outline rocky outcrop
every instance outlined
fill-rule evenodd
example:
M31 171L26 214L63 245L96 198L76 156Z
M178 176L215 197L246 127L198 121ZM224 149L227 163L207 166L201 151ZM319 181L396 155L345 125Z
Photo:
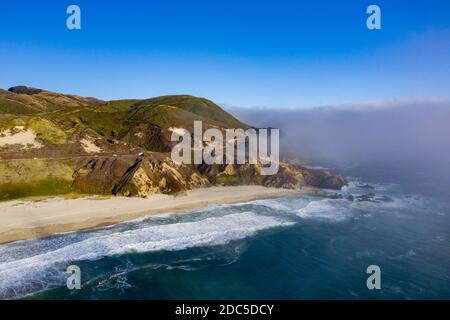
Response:
M346 180L340 175L334 175L330 172L326 170L322 170L310 169L302 168L301 170L303 174L305 181L307 184L315 187L327 189L340 190L343 186L347 184Z
M146 197L151 194L156 193L172 194L182 192L194 188L215 185L262 185L268 187L295 189L301 188L308 185L321 188L339 189L345 184L345 180L339 176L335 176L328 172L317 170L309 170L302 167L286 163L281 163L278 174L267 176L260 175L260 165L251 165L247 164L237 165L229 164L217 165L177 165L166 155L155 153L150 155L137 157L133 156L94 157L83 161L74 172L72 190L80 193Z
M393 202L393 199L385 195L381 196L376 196L376 194L374 193L367 193L369 194L365 194L356 196L356 199L360 202L372 202L376 203L383 202Z
M172 143L170 140L170 136L164 135L161 127L155 124L149 123L145 123L139 125L135 127L131 131L126 133L124 140L129 143L145 149L157 152L170 152Z
M24 86L16 86L8 89L8 91L13 93L20 94L32 95L37 94L42 92L43 90L35 88Z
M262 181L264 186L270 187L283 188L293 189L300 188L306 184L306 182L302 170L298 167L294 165L290 164L280 164L279 170L277 174L268 176L264 176Z
M160 193L171 194L185 191L192 188L207 186L210 184L207 178L202 176L190 166L180 165L174 164L169 158L157 157L147 157L118 156L114 157L100 157L91 159L84 163L74 172L72 190L81 193L107 194L127 196L137 196L144 197L154 193Z

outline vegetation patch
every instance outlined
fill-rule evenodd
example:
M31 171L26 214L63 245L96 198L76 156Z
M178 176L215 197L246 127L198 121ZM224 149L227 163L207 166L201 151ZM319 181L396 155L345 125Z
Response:
M122 123L125 117L126 113L125 111L110 112L106 111L99 111L92 109L84 109L78 111L70 116L76 117L75 121L79 122L82 125L93 130L104 137L111 139L117 139L119 133L122 129Z
M0 114L12 114L17 115L34 114L38 112L34 109L29 107L19 102L3 98L0 97Z
M73 170L71 164L60 161L49 161L34 159L25 159L19 160L4 161L0 162L0 185L12 182L27 182L35 180L41 180L49 178L54 178L68 180L72 180Z
M71 182L72 181L58 178L46 178L48 179L39 180L31 182L21 182L23 183L15 182L5 183L0 185L0 201L5 201L20 198L39 196L46 196L64 194L70 191Z
M73 172L72 166L68 163L59 161L49 161L29 159L30 160L14 160L6 162L0 162L0 201L33 196L45 196L63 194L69 192L73 180L72 176Z
M29 120L27 124L29 128L31 128L36 134L37 138L38 138L52 144L61 144L65 143L67 138L65 132L52 122L48 120L43 118L38 118L36 117Z

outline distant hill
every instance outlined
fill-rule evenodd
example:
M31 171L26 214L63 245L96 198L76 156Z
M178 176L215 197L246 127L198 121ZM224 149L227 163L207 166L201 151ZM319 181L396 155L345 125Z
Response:
M103 101L93 98L88 98L72 95L61 94L40 89L23 86L17 86L8 89L8 91L0 89L0 113L7 113L19 115L22 114L32 114L36 113L56 110L68 107L75 107L92 106L104 103Z

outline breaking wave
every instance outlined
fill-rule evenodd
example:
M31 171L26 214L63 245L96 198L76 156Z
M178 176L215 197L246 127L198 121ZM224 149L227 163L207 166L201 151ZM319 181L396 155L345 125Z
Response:
M353 213L350 207L350 202L346 200L340 199L322 199L324 200L313 201L306 205L306 207L302 208L297 211L297 215L302 218L307 219L312 219L340 221L344 220L352 216Z
M15 297L63 284L67 276L64 272L69 262L99 259L106 256L111 256L134 252L144 252L166 250L182 250L191 247L221 245L236 240L251 236L258 231L274 227L290 225L292 222L271 216L258 215L252 212L242 212L219 217L212 217L197 221L148 226L134 230L118 231L110 229L104 234L99 236L94 233L90 237L74 242L66 241L62 247L59 239L55 239L55 244L48 240L42 253L30 253L26 257L21 254L16 260L12 260L11 251L8 259L0 264L0 298ZM27 246L29 242L40 242L38 239L14 244L14 252L20 252L19 246ZM53 243L55 250L51 249Z

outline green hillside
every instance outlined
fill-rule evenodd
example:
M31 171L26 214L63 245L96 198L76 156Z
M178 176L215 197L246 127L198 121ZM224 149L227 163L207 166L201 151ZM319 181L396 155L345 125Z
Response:
M191 113L201 117L201 119L215 122L226 128L243 128L247 126L221 108L210 100L204 98L200 98L188 95L172 95L170 96L163 96L140 101L135 104L135 107L139 109L152 107L167 106L175 107L185 111L185 114Z
M134 99L107 101L103 101L93 98L86 98L74 95L61 94L29 87L18 86L5 90L0 90L0 128L8 128L12 115L24 122L26 126L32 128L32 123L36 128L37 118L41 119L40 124L49 127L53 133L57 130L63 131L65 138L59 141L70 141L87 134L94 139L104 139L110 143L117 141L143 148L149 151L169 151L171 143L170 139L172 127L179 127L192 131L194 120L202 120L204 127L229 128L244 128L249 127L209 100L188 95L180 95L164 96L141 100ZM77 148L66 148L58 147L57 151L65 155L73 155ZM44 139L42 132L39 139L48 147L54 149L55 139ZM97 140L101 144L105 141Z

